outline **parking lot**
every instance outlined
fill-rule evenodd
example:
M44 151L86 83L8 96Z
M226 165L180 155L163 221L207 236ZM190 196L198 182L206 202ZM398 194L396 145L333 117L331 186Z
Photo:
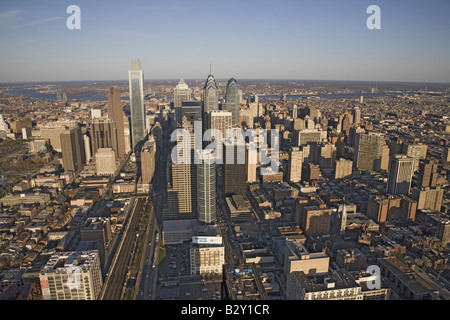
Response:
M164 259L165 275L160 279L159 296L160 299L174 300L221 300L221 276L207 276L203 277L190 275L189 258L189 244L180 244L178 245L170 245L166 246L166 259Z

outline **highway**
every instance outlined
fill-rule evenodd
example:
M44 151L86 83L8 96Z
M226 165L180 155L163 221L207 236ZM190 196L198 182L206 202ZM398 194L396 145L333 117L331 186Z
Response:
M137 278L135 296L135 300L149 300L154 297L153 294L153 290L156 286L157 276L158 248L159 244L159 233L158 226L155 219L153 204L151 204L151 210L149 216L149 222L144 242L144 250L141 261L140 270Z
M122 234L119 246L115 255L109 272L106 277L99 300L121 300L126 284L129 266L133 257L132 254L136 239L136 230L138 226L143 208L146 200L142 198L138 198L134 203L134 205Z

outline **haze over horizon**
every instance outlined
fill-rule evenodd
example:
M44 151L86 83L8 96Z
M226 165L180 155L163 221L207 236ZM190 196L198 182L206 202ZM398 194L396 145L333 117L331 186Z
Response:
M445 0L421 1L367 1L349 0L342 3L333 1L241 1L213 2L204 0L186 1L87 1L15 1L7 0L0 3L0 82L109 81L127 80L131 60L141 60L145 80L205 79L212 63L212 74L217 78L320 81L374 81L450 83L450 44L447 40L450 29L450 2ZM381 30L369 30L365 24L369 16L365 10L374 3L381 8ZM79 5L81 12L81 30L68 30L65 22L70 16L65 10L72 4Z

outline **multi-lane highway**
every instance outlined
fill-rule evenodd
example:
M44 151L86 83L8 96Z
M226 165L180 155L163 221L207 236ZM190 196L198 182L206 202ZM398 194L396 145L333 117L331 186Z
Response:
M114 257L109 271L106 277L100 296L100 300L121 300L126 285L128 269L133 257L132 254L136 239L136 230L138 226L143 208L145 203L145 199L139 198L134 201L134 205L130 213L126 223L125 228L122 232L120 242Z
M149 215L149 222L147 226L147 230L144 241L144 249L141 258L140 270L137 278L135 296L135 300L147 300L154 299L154 295L153 288L156 287L157 276L159 235L159 230L156 221L153 206L151 203L151 209Z

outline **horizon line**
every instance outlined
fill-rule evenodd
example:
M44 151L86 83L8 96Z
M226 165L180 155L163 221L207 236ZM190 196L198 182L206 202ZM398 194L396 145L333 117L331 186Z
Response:
M298 81L315 82L313 81L323 82L327 81L334 82L360 82L393 83L425 84L433 84L450 85L450 81L448 82L435 81L425 80L420 81L416 80L415 81L401 80L367 80L323 79L310 79L288 78L242 78L237 82L242 81ZM128 79L118 79L104 80L97 79L95 80L38 80L34 81L30 80L26 81L12 81L10 82L0 81L0 85L13 84L25 84L30 83L34 84L45 83L59 83L64 82L68 83L73 82L115 82L113 81L122 82L128 82ZM190 78L182 77L180 78L166 78L144 79L144 83L146 82L159 81L177 81L183 79L189 81L197 81L207 79L205 78ZM215 80L220 81L228 81L229 78L215 78Z

